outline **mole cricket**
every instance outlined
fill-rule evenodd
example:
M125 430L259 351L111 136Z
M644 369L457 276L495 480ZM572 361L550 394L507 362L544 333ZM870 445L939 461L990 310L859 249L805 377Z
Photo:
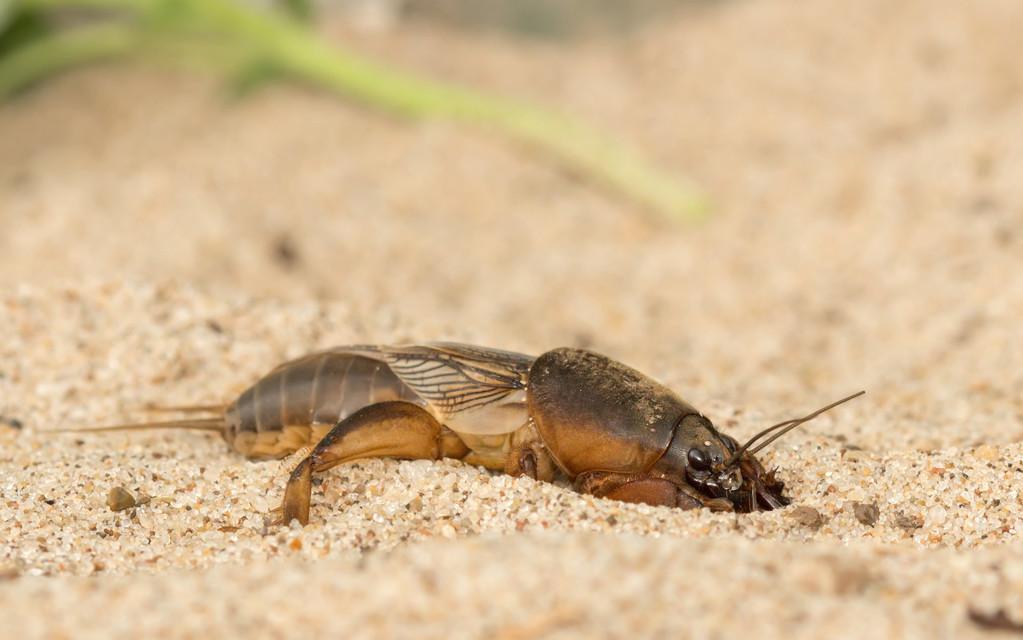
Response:
M755 454L792 429L866 392L860 391L805 416L769 426L741 445L667 387L620 362L587 350L559 347L536 357L472 345L440 342L399 346L359 345L323 350L279 365L228 404L167 408L211 415L175 421L119 425L85 430L192 429L219 432L233 449L251 459L280 459L310 445L316 445L290 474L277 523L309 522L312 476L342 463L373 457L408 459L456 459L493 470L550 482L559 474L569 478L575 490L605 498L685 509L704 507L719 511L751 512L788 506L782 482L760 464Z

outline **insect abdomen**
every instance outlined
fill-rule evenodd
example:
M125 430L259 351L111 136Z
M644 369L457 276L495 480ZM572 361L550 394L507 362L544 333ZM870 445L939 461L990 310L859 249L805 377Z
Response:
M426 402L421 399L392 372L387 364L365 357L333 352L323 352L298 359L279 366L248 389L226 410L227 438L234 448L246 456L254 458L279 458L321 438L337 422L363 407L385 401L402 400L425 406Z

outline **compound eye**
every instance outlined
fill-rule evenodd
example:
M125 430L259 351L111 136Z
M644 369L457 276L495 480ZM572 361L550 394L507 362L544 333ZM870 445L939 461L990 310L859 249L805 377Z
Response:
M688 463L691 468L700 471L708 471L711 467L711 460L709 454L705 451L696 447L689 449L687 456Z

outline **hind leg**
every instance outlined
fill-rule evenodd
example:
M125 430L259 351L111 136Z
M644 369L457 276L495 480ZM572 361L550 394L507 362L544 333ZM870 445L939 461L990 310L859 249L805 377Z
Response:
M444 427L430 414L419 406L404 402L392 401L367 406L339 422L315 447L309 455L293 471L288 481L278 523L285 524L296 518L303 525L308 523L310 506L312 473L324 471L342 463L366 458L385 457L408 459L438 459L444 457L462 458L468 453L468 449L456 435Z

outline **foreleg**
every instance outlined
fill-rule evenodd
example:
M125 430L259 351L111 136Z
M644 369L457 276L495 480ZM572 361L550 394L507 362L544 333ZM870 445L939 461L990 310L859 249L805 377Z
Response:
M730 511L734 509L728 500L704 496L688 485L674 483L667 479L648 474L625 474L598 471L580 474L575 481L575 487L577 491L601 497L629 502L688 509L706 507L716 511Z

